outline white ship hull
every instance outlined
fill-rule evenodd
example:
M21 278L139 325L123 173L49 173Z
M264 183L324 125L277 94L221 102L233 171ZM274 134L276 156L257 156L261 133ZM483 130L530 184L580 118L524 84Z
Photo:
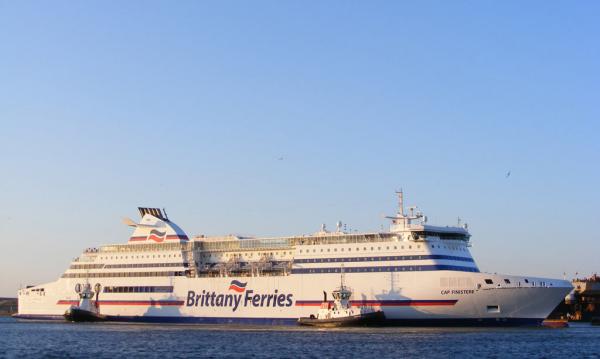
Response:
M141 224L127 219L127 224L136 228L128 243L86 250L57 281L19 290L18 318L37 319L60 319L69 307L78 303L79 295L74 289L86 283L100 289L97 303L100 313L109 320L126 321L209 323L296 324L299 317L308 317L318 311L324 292L330 292L339 286L342 270L347 284L352 290L351 304L357 306L365 305L383 311L388 323L439 325L448 324L501 325L540 324L572 289L570 282L562 280L481 273L470 254L469 233L463 227L438 227L425 224L422 215L405 216L402 209L395 218L390 232L378 233L348 234L339 230L333 233L323 230L313 235L275 238L196 237L191 240L159 210L140 208Z
M367 304L384 311L387 320L399 324L535 324L541 322L572 289L570 282L528 277L529 284L525 285L523 277L447 271L429 272L385 273L366 273L346 274L347 283L354 289L353 305ZM159 281L155 280L133 281L128 279L98 282L105 286L167 285L173 287L173 292L161 294L135 293L103 293L99 301L100 311L111 320L195 323L227 323L240 322L260 324L295 324L298 318L315 314L322 300L322 290L330 291L339 284L339 273L292 275L284 277L224 278L179 278ZM77 295L73 290L76 280L60 280L54 283L45 285L45 296L31 295L19 296L19 318L61 319L66 309L78 301ZM505 278L516 284L494 285L480 288L440 287L440 278L447 277L471 278L474 283L489 279L502 284ZM243 281L247 285L242 293L228 289L232 279Z

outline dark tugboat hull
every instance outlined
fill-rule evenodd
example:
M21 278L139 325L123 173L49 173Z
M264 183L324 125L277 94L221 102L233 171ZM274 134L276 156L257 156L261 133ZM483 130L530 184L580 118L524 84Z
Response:
M298 325L321 327L341 327L360 326L377 325L382 324L385 320L385 314L381 311L369 313L360 315L327 319L322 319L303 317L298 320Z
M72 308L65 312L64 316L67 321L78 322L94 322L105 321L106 317L103 315L89 311L77 308Z

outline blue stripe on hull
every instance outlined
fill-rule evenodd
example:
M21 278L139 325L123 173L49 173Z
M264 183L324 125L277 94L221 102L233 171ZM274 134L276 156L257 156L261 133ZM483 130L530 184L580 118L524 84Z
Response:
M180 317L158 316L107 316L108 321L117 322L146 323L198 324L235 324L258 325L297 325L297 318L265 318L221 317ZM451 319L446 318L442 319L386 319L382 325L389 326L454 327L459 327L476 326L480 327L501 326L540 326L543 320L538 318L461 318ZM64 317L53 315L13 315L17 319L40 320L58 320L65 321Z
M234 324L257 325L297 325L297 318L262 318L240 317L177 317L155 316L118 316L114 317L110 316L107 318L111 321L126 322L149 323L162 323L185 324Z
M19 314L15 314L11 316L16 319L37 320L60 320L64 321L65 320L64 316L60 315L37 315Z
M451 271L474 272L479 272L478 268L474 267L470 267L447 265L407 265L405 266L383 266L349 267L344 267L344 272L346 273L395 272L429 271L439 271L446 270ZM292 274L309 274L332 273L340 273L342 268L336 267L315 268L309 267L307 268L293 268L291 271Z
M462 318L450 319L444 318L446 319L386 319L385 325L394 326L409 326L432 327L496 327L501 326L505 327L524 326L541 326L543 319L535 318Z
M319 258L294 259L293 264L316 263L345 262L361 262L384 261L398 261L421 260L433 260L437 259L442 260L448 260L474 262L473 258L447 255L406 255L402 256L371 256L351 257Z

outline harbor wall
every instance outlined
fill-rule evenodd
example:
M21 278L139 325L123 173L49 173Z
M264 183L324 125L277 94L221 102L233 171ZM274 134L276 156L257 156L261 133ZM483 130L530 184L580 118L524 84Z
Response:
M16 313L18 307L17 298L0 298L0 316L9 316Z

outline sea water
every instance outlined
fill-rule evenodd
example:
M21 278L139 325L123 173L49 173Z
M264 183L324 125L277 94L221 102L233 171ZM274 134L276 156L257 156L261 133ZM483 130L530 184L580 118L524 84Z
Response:
M506 357L555 358L600 358L600 328L585 324L573 324L568 328L559 329L537 328L410 328L400 327L323 329L300 327L275 327L195 325L173 325L45 322L18 321L11 318L0 318L0 358L87 358L91 359L110 358L216 358L220 357L247 358L403 358L417 357L438 358L502 358Z

